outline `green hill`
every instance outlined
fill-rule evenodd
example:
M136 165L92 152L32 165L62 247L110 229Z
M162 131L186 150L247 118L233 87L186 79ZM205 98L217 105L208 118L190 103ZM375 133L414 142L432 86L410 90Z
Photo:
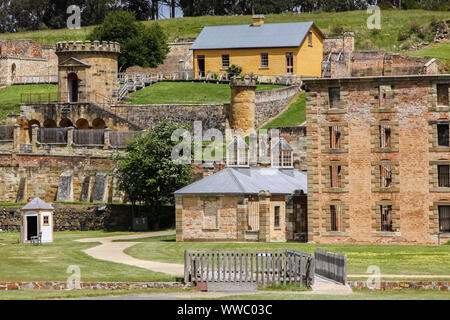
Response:
M314 21L324 33L331 34L336 30L341 29L349 31L355 31L357 49L383 49L391 51L398 51L401 43L398 39L399 32L408 33L413 23L422 26L427 26L434 20L443 20L450 19L450 13L442 11L407 10L400 11L396 10L383 10L381 14L381 30L368 30L366 22L369 16L365 11L356 11L333 13L313 13L266 15L266 23ZM199 34L203 26L208 26L238 24L246 24L251 22L251 16L204 16L162 20L158 21L167 33L171 41L177 38L193 38ZM12 34L0 34L0 39L31 39L45 45L54 45L57 41L84 40L93 27L86 27L79 30L62 29L58 30L45 30ZM155 22L144 22L150 24Z

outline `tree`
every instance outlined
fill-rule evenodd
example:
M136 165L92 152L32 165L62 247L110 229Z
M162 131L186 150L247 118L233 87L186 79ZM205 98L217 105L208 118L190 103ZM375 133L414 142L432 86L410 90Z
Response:
M122 10L118 10L109 13L102 24L95 28L88 38L92 41L98 40L101 41L118 41L121 45L121 53L119 57L119 65L121 70L125 69L132 66L138 65L142 67L155 67L164 62L166 56L169 51L167 43L167 37L160 26L156 23L148 27L136 20L134 13Z
M153 130L141 136L136 137L127 143L125 159L116 158L117 162L117 175L119 188L125 192L133 204L137 202L142 202L149 206L154 210L164 204L173 203L173 192L185 186L190 182L192 169L190 164L179 164L172 161L171 157L173 148L178 144L171 140L172 133L178 129L188 129L187 125L182 125L169 121L163 121L155 126Z

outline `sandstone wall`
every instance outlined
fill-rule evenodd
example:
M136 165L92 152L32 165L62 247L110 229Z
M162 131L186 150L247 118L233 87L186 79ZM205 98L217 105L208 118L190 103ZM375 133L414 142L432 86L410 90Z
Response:
M284 88L275 90L256 92L255 97L255 128L260 128L266 123L270 121L280 115L290 104L297 97L300 92L299 86L291 86Z

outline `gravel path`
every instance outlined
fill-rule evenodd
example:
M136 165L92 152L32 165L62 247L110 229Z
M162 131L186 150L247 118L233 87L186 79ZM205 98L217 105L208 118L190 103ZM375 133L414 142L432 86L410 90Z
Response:
M76 241L85 243L100 242L101 245L82 251L96 259L119 263L135 266L157 272L165 273L174 276L183 276L184 272L184 265L180 264L165 263L152 261L142 260L134 258L124 253L124 250L140 243L141 242L112 242L115 240L130 240L142 238L165 236L174 235L176 231L170 231L166 232L156 232L133 235L118 236L99 238L91 238L76 240Z

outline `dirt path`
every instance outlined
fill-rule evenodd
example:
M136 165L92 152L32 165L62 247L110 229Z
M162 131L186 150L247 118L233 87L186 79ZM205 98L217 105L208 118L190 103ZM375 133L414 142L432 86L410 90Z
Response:
M163 263L159 262L136 259L124 253L124 250L140 243L141 242L112 242L115 240L130 240L142 238L165 236L174 235L176 231L170 231L166 232L156 232L132 235L118 236L99 238L91 238L76 240L76 241L85 243L96 242L100 242L101 245L82 251L96 259L119 263L135 266L157 272L165 273L174 276L183 276L184 272L184 266L181 264Z

